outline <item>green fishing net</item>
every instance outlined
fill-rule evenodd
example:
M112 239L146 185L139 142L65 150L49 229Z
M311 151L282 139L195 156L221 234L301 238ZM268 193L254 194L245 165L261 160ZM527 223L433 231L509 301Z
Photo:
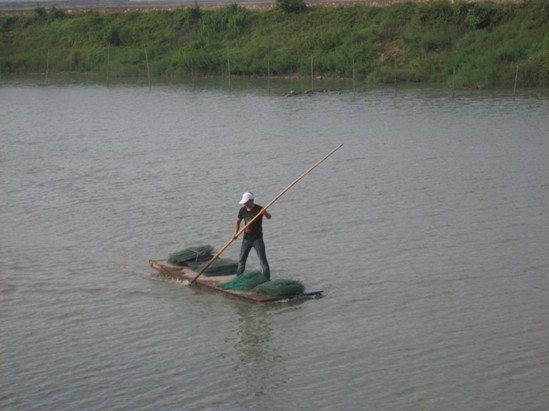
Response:
M265 282L266 280L261 271L245 271L240 275L229 281L221 284L217 287L225 289L239 291L251 291L257 286Z
M303 294L304 290L304 284L297 280L285 279L278 279L263 283L257 286L254 290L259 293L271 296L282 297L293 297L297 295Z
M238 262L234 260L230 259L224 259L218 258L212 263L202 275L207 276L218 276L234 274L236 273L238 266ZM208 264L209 260L196 263L188 263L187 265L195 272L199 273L206 264Z
M303 294L305 286L300 281L288 279L278 279L271 281L266 281L261 271L246 271L241 275L236 277L232 280L221 284L218 287L225 289L240 291L254 291L268 296L290 298L298 295Z
M221 284L217 287L229 290L242 291L254 291L266 295L276 297L284 297L291 298L304 292L304 286L300 281L288 279L278 279L271 281L266 281L262 271L246 271L241 275L227 282ZM198 273L211 259L214 253L213 247L209 245L201 245L203 246L190 247L172 254L168 257L168 262L175 265L186 265L194 271ZM223 259L219 258L214 261L202 275L207 276L218 276L234 274L238 268L238 263L231 259Z
M170 264L177 265L186 265L191 262L200 262L207 261L211 259L213 255L213 247L209 245L201 245L203 246L191 247L187 248L183 250L170 254L168 261Z

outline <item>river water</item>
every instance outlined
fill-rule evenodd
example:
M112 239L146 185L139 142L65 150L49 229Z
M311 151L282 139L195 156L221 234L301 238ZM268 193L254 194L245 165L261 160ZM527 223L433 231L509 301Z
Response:
M9 80L0 84L0 379L0 408L4 410L457 410L548 410L549 406L549 94L540 92L451 92L435 88L350 89L284 99L282 89L300 86L282 83L268 90L264 82L207 81L184 84L99 84ZM273 278L293 278L324 292L324 297L308 301L255 305L158 277L148 265L149 258L161 258L188 246L210 244L218 249L230 239L241 193L251 189L263 205L332 148L342 143L342 148L271 206L272 220L264 222L265 238ZM225 250L224 258L237 258L239 240ZM260 267L252 251L248 268Z

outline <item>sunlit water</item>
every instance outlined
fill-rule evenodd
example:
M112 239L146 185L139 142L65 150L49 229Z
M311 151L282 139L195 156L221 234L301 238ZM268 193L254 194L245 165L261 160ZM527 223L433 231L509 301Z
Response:
M262 85L229 85L225 82L175 85L112 85L5 82L0 85L0 409L10 410L549 410L549 96L535 92L517 94L499 92L451 93L443 89L372 89L286 98ZM211 244L218 249L230 239L241 193L250 189L263 205L340 142L344 147L271 206L272 220L265 222L265 237L273 278L293 278L324 291L324 298L298 303L254 305L158 278L148 266L148 258L161 258L190 245ZM223 257L237 258L239 244L235 241ZM257 257L252 253L248 265L258 267Z

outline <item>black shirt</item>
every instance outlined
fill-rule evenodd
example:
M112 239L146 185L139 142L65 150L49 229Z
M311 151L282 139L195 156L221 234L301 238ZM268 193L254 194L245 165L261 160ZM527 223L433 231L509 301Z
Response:
M261 215L245 230L244 239L251 241L255 240L262 237L262 223L263 215ZM238 218L243 220L245 225L246 224L263 209L260 205L254 204L252 210L248 211L246 207L242 207L239 211Z

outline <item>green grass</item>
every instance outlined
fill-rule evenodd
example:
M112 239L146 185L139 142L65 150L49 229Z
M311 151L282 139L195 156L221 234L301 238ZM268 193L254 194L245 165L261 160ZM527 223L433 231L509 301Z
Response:
M310 75L312 62L315 75L330 77L354 77L365 82L432 82L478 87L513 86L518 67L519 85L546 87L549 83L549 3L544 0L528 0L522 3L481 3L434 1L423 3L406 2L384 7L355 6L351 7L311 7L302 12L288 13L279 9L254 11L231 4L216 10L185 9L144 13L136 12L102 14L91 12L69 15L58 9L37 8L32 15L0 15L0 73L69 72L117 76L147 76L146 52L152 76L174 78L195 75L227 75L229 68L232 75Z

